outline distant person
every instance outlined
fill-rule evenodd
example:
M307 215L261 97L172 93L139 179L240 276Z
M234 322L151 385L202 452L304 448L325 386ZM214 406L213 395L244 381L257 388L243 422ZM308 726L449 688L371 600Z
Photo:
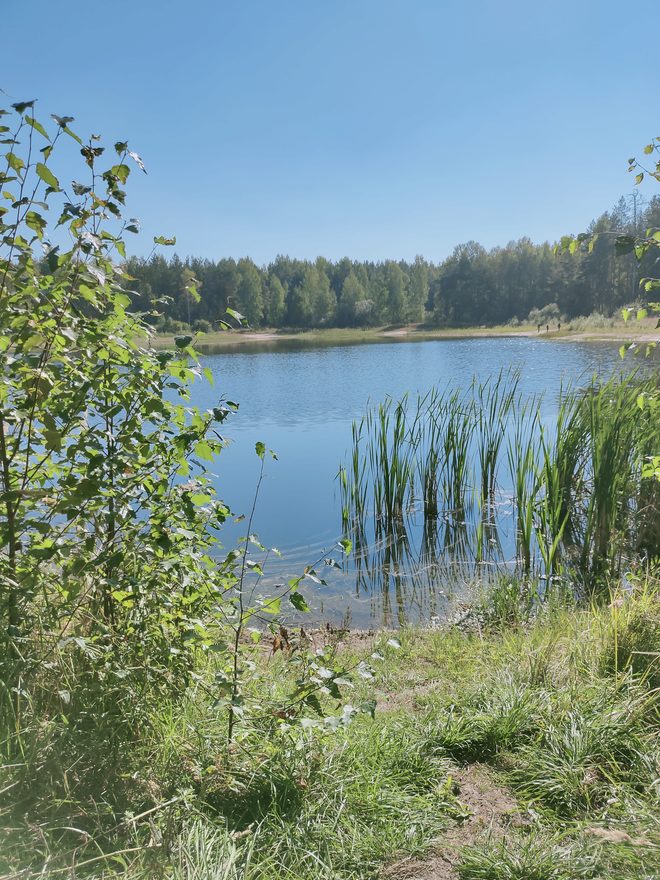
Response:
M561 322L558 322L557 326L557 330L560 331L561 329Z
M540 333L541 328L541 324L539 323L537 326L537 333Z
M547 324L546 327L546 331L548 334L549 330L549 324Z

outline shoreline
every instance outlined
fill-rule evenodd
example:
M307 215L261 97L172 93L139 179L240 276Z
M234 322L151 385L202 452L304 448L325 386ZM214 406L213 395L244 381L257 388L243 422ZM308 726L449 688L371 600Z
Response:
M622 322L612 327L588 329L570 329L570 323L566 329L537 332L537 327L523 325L519 328L507 326L429 329L414 325L362 329L352 328L336 328L293 331L289 330L281 331L272 329L254 330L219 331L196 334L194 344L201 351L208 347L218 350L229 350L242 345L275 345L280 342L294 342L323 345L347 345L397 341L404 342L480 338L535 338L541 340L576 342L607 342L651 344L660 342L660 330L656 329L657 319L653 317L638 321ZM174 345L174 334L155 334L150 341L157 348L165 348Z

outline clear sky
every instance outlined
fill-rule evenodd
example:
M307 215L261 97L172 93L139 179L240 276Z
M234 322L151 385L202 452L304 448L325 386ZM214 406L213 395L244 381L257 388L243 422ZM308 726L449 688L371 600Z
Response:
M348 256L359 259L413 258L417 252L437 262L457 244L474 238L489 248L527 234L537 242L580 230L634 186L626 162L660 131L657 1L640 0L631 6L609 0L462 0L112 0L27 0L4 8L1 86L11 101L38 98L37 117L53 113L74 115L80 135L99 132L111 142L124 138L144 157L149 173L130 187L130 213L142 218L144 234L134 242L137 252L148 252L153 234L176 235L180 255L251 257L261 264L281 253L303 258Z

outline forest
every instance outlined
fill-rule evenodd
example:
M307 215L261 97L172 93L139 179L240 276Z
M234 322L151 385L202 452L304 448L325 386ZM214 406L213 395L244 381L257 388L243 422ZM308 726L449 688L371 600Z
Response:
M334 263L320 256L313 262L280 255L266 266L257 266L250 258L215 260L154 254L149 259L130 258L125 266L134 292L133 310L157 313L151 320L161 332L176 332L187 327L204 332L216 329L228 306L244 315L249 327L293 328L362 327L424 322L434 327L467 327L521 322L542 323L597 313L609 317L622 307L639 299L639 280L652 274L652 254L636 261L632 242L648 228L660 226L660 196L643 205L636 192L634 200L622 197L613 208L592 222L586 234L592 236L592 248L576 254L555 252L561 244L534 244L528 237L488 251L474 240L457 246L449 257L437 265L418 255L413 262L400 261L368 262L344 258Z

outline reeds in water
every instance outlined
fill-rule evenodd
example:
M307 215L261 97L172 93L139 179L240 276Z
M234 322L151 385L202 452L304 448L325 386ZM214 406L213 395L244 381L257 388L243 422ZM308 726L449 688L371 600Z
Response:
M553 421L547 422L543 397L524 398L519 391L519 374L509 371L481 384L473 381L466 391L436 389L423 396L390 399L370 409L354 428L350 463L339 473L344 523L368 545L368 534L388 546L399 544L398 560L412 553L411 533L421 533L418 562L463 552L465 563L489 561L518 570L527 578L568 576L589 591L602 588L641 547L650 556L658 554L658 491L642 474L641 464L660 434L657 409L640 409L639 400L654 391L656 379L633 376L561 391Z

